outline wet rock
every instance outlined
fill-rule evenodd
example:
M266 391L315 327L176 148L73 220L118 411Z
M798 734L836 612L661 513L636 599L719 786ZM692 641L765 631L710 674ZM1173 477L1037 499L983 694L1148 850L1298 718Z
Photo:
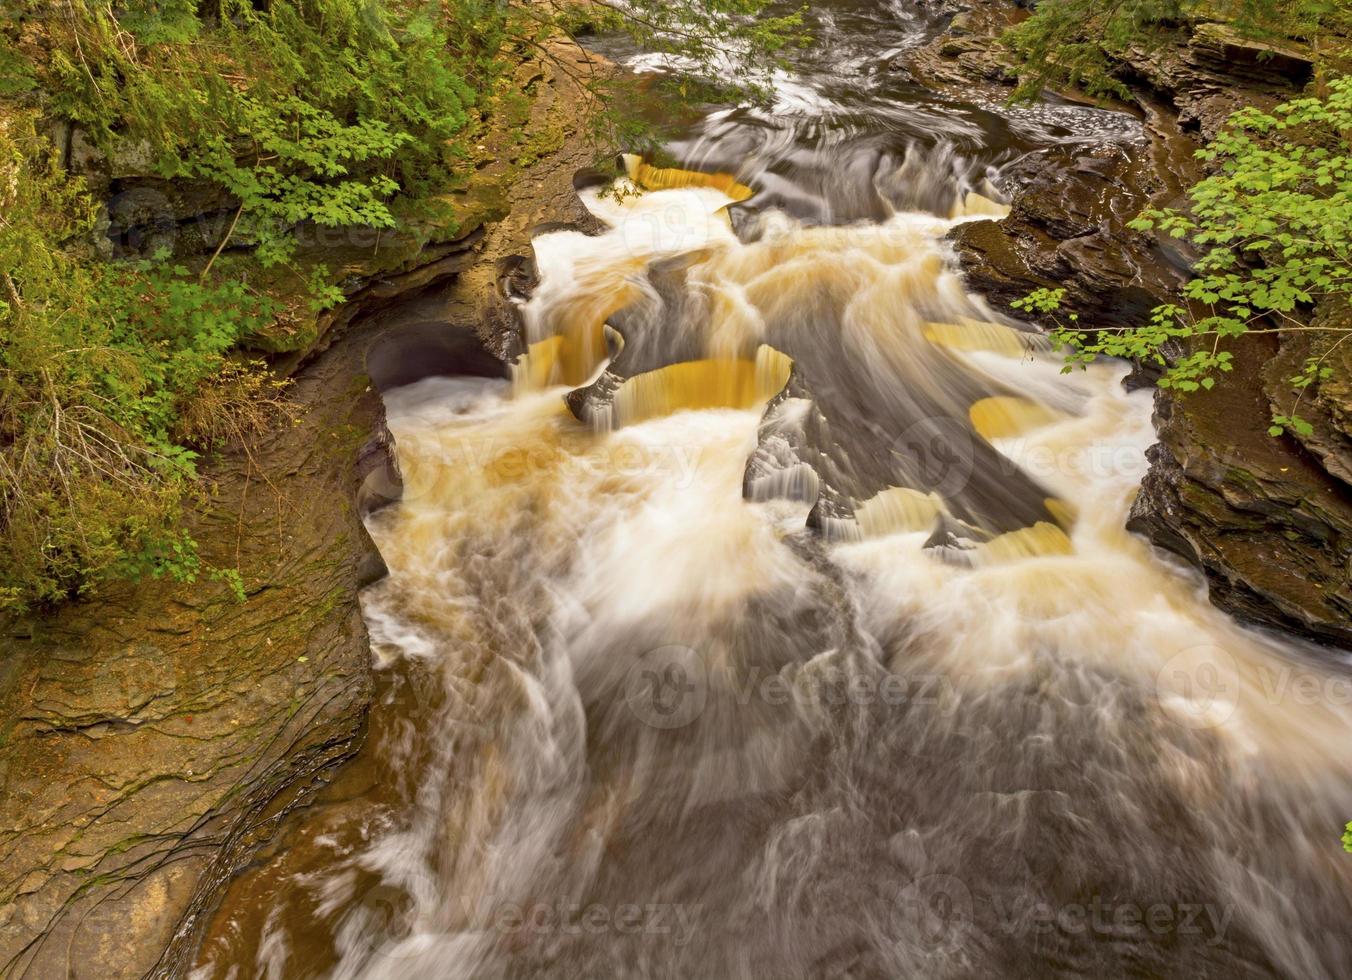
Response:
M1281 336L1278 353L1264 366L1263 383L1273 414L1296 415L1310 423L1313 431L1307 435L1292 430L1287 433L1319 461L1321 466L1333 477L1352 488L1352 350L1339 343L1341 335L1306 332L1292 332ZM1304 374L1305 366L1312 361L1329 371L1329 377L1319 383L1302 388L1295 386L1291 379ZM1349 325L1346 311L1340 316L1326 308L1319 310L1311 325L1342 329Z
M1002 3L968 5L955 15L944 32L929 42L903 53L898 58L919 82L960 95L965 87L969 96L972 82L991 86L996 91L1015 81L1013 61L1000 45L999 38L1004 29L1015 22L1017 15L1013 7Z
M1038 159L1039 167L1022 180L1017 172L1004 177L1017 190L1010 215L1003 220L963 223L950 235L969 286L1001 309L1038 287L1066 289L1066 308L1076 310L1088 326L1124 326L1138 324L1180 281L1176 267L1154 240L1132 231L1125 224L1149 203L1149 186L1132 179L1136 165L1133 154L1124 150L1107 157L1060 158L1049 154Z
M507 378L509 373L503 361L488 351L477 333L476 324L439 321L419 321L383 330L369 348L366 359L366 371L376 388L381 392L433 376L458 375Z
M1300 414L1314 425L1314 434L1273 439L1265 434L1273 410L1288 414L1297 394L1288 381L1316 351L1304 334L1249 352L1249 363L1210 394L1156 393L1158 444L1150 450L1150 466L1128 526L1204 572L1215 604L1248 622L1343 646L1352 641L1352 502L1348 494L1352 392L1346 355L1340 356L1342 373L1304 397ZM1117 158L1038 159L1002 175L1015 200L1007 219L963 224L951 236L970 286L999 308L1039 287L1067 289L1066 304L1080 313L1083 326L1132 326L1154 305L1173 296L1186 275L1189 256L1173 242L1144 237L1125 224L1147 206L1178 206L1201 173L1192 155L1198 138L1212 138L1233 110L1249 103L1267 107L1292 96L1311 75L1308 51L1247 41L1222 24L1202 23L1183 27L1161 45L1127 51L1118 71L1135 90L1149 143ZM979 80L985 72L961 60L994 43L995 26L938 42L917 61L934 84L952 84L955 75ZM1159 367L1137 365L1127 384L1150 384Z
M1162 180L1141 161L1152 157L1141 144L1069 153L1051 150L1032 155L1001 173L1001 183L1014 195L1010 213L1005 219L961 224L950 235L969 285L1002 310L1037 287L1066 289L1066 307L1079 313L1083 327L1136 325L1181 284L1186 269L1167 241L1133 231L1126 225L1145 208L1176 196L1176 184ZM1170 165L1179 164L1180 148L1172 145L1165 157ZM1191 154L1189 143L1181 152Z
M705 315L698 300L687 287L687 268L695 258L687 256L675 260L655 263L648 268L641 300L611 316L609 324L623 340L623 346L593 384L573 390L564 398L570 410L579 419L599 428L609 427L615 398L624 382L628 379L678 363L698 360L705 355L696 342L697 334L686 325Z
M1285 630L1323 643L1352 644L1352 493L1292 438L1274 439L1266 434L1270 407L1262 384L1262 365L1274 353L1271 346L1254 337L1236 355L1236 374L1211 392L1156 396L1156 424L1160 442L1148 452L1151 464L1127 526L1205 572L1212 602L1244 621Z
M1204 23L1182 28L1162 43L1131 48L1122 54L1118 74L1129 84L1165 98L1174 106L1180 127L1197 131L1203 140L1212 140L1231 113L1248 104L1269 107L1299 91L1312 76L1311 56L1297 48L1244 40L1230 26L1214 23Z
M363 517L375 512L399 500L403 491L403 477L398 465L394 439L388 428L383 423L359 450L356 465L359 482L357 494L358 509ZM378 580L383 574L363 574L366 584Z

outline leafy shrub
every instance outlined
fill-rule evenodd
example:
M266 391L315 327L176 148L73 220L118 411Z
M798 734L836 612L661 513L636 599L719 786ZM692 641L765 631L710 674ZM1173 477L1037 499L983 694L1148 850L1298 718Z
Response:
M221 186L238 201L240 216L230 233L256 245L264 265L288 259L294 246L289 231L299 223L387 228L395 224L388 202L398 190L444 189L451 181L481 88L489 85L502 65L498 53L508 8L479 0L456 0L447 17L437 5L412 2L367 3L360 0L279 0L257 7L247 0L216 0L212 2L130 0L116 8L86 0L70 0L66 16L49 16L50 4L30 3L28 14L46 25L48 52L33 57L32 73L50 93L54 111L85 126L106 153L127 145L146 148L160 177L204 178ZM451 26L474 24L451 38Z
M180 506L194 479L196 454L181 441L181 409L221 375L230 348L272 319L273 302L252 293L244 282L203 283L164 263L103 264L90 261L79 244L92 228L96 210L81 186L61 171L30 115L6 117L0 124L0 256L4 292L0 304L0 594L0 607L16 608L77 594L106 577L149 575L191 578L199 571L195 545L181 528Z
M1326 97L1293 99L1268 114L1250 106L1234 114L1222 134L1199 154L1215 171L1190 190L1191 207L1185 212L1170 209L1148 211L1132 224L1139 230L1157 228L1194 246L1200 253L1183 293L1191 306L1165 305L1155 309L1149 323L1132 329L1085 332L1072 323L1061 324L1053 338L1070 349L1069 364L1085 363L1100 355L1137 359L1166 367L1159 385L1186 391L1212 387L1234 364L1230 344L1243 334L1314 331L1343 342L1352 330L1336 315L1312 326L1307 315L1314 303L1329 311L1352 307L1352 146L1352 77L1331 80ZM1319 359L1311 359L1290 383L1302 390L1328 378L1328 348ZM1039 290L1016 305L1031 312L1055 313L1064 291ZM1294 409L1274 416L1271 433L1278 436L1288 427L1306 435L1312 430ZM1186 353L1171 361L1166 358L1166 344L1181 344Z

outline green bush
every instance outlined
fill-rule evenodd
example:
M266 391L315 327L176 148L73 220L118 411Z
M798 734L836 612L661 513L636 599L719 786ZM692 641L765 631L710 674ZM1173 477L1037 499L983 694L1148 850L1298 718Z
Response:
M32 75L51 98L50 110L84 126L105 153L131 146L147 151L159 176L167 178L203 178L222 186L238 203L240 214L230 234L257 246L257 258L267 265L288 259L294 246L290 231L302 221L331 226L393 227L390 199L400 190L412 197L430 189L445 190L453 181L476 105L501 69L500 49L508 17L507 6L479 0L458 0L445 11L438 5L412 2L371 3L360 0L276 0L260 8L242 0L156 2L132 0L115 8L86 0L70 0L67 16L46 17L51 5L32 3L28 15L45 28L30 54Z
M0 607L16 608L77 594L106 577L147 574L189 578L199 570L195 547L181 527L180 505L195 476L195 453L185 445L180 423L184 406L214 388L233 346L272 319L275 305L239 280L205 284L164 263L97 263L84 250L97 210L80 184L61 171L31 114L5 117L0 124L0 259L4 291L0 303L0 593Z
M1233 369L1232 341L1245 334L1312 331L1336 341L1319 358L1309 360L1290 384L1302 391L1328 378L1327 355L1352 333L1348 312L1352 307L1352 129L1352 77L1331 80L1326 97L1293 99L1268 114L1250 106L1234 114L1216 141L1198 153L1215 171L1192 188L1188 210L1150 210L1132 224L1139 230L1157 229L1188 242L1200 253L1183 294L1190 304L1158 306L1149 323L1130 329L1087 332L1072 322L1059 324L1053 339L1069 348L1068 367L1106 354L1165 366L1159 385L1186 391L1212 388L1219 377ZM1031 312L1055 314L1064 291L1039 290L1015 305ZM1309 435L1312 427L1298 415L1298 405L1273 416L1271 434L1280 435L1288 428ZM1316 304L1327 314L1312 326L1309 313ZM1167 358L1167 345L1183 347L1182 356Z

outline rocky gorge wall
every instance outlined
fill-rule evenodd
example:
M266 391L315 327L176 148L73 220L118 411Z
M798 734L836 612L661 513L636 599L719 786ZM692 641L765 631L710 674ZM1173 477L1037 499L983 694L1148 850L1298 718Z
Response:
M211 491L188 519L205 561L242 572L247 598L239 604L223 582L145 582L108 588L95 600L69 604L47 615L0 625L0 976L34 978L182 976L222 886L361 745L372 689L370 651L356 593L385 569L362 524L362 513L398 494L398 481L378 390L414 360L424 375L437 358L468 358L462 369L490 370L495 363L477 336L494 333L497 260L521 249L535 223L575 218L571 176L597 154L587 140L586 101L571 78L587 57L575 46L558 44L547 59L522 64L516 82L533 100L526 132L496 134L501 143L484 147L486 163L463 198L459 228L416 251L340 241L314 243L338 268L348 300L311 324L272 360L294 382L287 395L296 417L250 445L221 452L204 468ZM147 239L199 229L212 204L189 188L165 188L135 176L134 161L95 161L86 153L67 160L104 169L113 233Z
M1328 357L1335 376L1300 404L1316 429L1311 437L1266 435L1273 411L1288 412L1298 394L1286 381L1307 357L1328 352L1300 333L1281 337L1248 337L1235 356L1243 365L1211 392L1156 391L1157 444L1128 526L1204 574L1212 602L1246 622L1341 646L1352 645L1352 427L1352 353L1335 349ZM1092 151L1015 164L1004 176L1014 202L1008 218L964 224L952 237L970 285L1000 308L1038 287L1063 287L1067 303L1089 325L1128 327L1186 279L1186 258L1173 243L1130 230L1126 224L1148 206L1181 206L1187 188L1203 175L1193 152L1217 132L1231 112L1248 103L1268 107L1298 94L1314 73L1310 55L1300 49L1246 41L1224 24L1201 22L1181 26L1161 45L1133 50L1117 67L1132 88L1147 140L1138 152ZM1014 5L998 2L965 5L946 34L908 58L907 67L922 83L957 91L982 86L994 97L1007 98L1013 72L996 38L1021 13ZM1148 384L1150 371L1137 371L1131 383Z

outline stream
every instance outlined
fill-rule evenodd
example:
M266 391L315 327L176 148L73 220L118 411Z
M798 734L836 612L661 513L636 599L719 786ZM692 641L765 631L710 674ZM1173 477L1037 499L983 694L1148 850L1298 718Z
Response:
M944 22L910 3L831 0L812 8L815 41L775 81L774 105L712 108L667 147L679 169L629 160L631 179L579 190L604 232L549 229L532 242L539 282L520 308L529 348L509 380L433 376L385 394L405 485L403 499L368 520L391 574L362 594L379 676L368 741L357 758L229 888L205 935L192 980L544 978L1352 977L1352 865L1338 839L1352 812L1352 679L1344 656L1242 628L1208 604L1202 582L1123 530L1153 440L1151 391L1124 387L1127 366L1104 361L1068 375L1044 338L967 293L944 237L957 223L1003 214L1009 175L1050 153L1142 153L1140 124L1129 114L1050 101L1028 108L949 100L910 81L894 58L935 36ZM603 50L635 71L662 70L661 60L616 44Z

